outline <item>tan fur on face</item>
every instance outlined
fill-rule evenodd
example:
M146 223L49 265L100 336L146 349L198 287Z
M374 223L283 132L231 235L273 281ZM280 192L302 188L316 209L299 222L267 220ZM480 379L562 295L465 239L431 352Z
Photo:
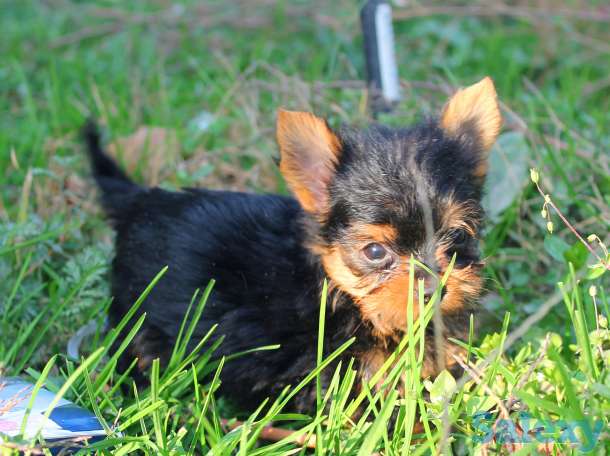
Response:
M405 330L407 322L407 308L409 284L409 262L407 257L401 257L397 265L387 272L366 274L360 273L356 267L352 266L351 256L358 255L360 250L370 242L388 243L396 239L397 233L391 225L361 225L353 228L348 237L353 244L348 247L344 245L337 245L327 249L319 248L315 250L321 257L324 268L331 281L331 287L337 288L351 296L358 307L364 320L369 321L374 327L373 333L381 338L391 336ZM466 304L477 298L481 288L482 282L476 265L460 269L454 268L448 279L445 293L441 306L443 313L454 313L466 308ZM473 209L466 205L448 204L444 222L448 228L459 227L468 230L473 236L475 227L472 221ZM441 243L437 246L436 259L442 275L449 263L446 253L449 244ZM418 283L414 283L414 299L417 304ZM418 319L418 306L414 304L414 319ZM435 279L426 277L426 281Z
M409 286L409 276L407 267L401 267L399 271L392 272L390 277L379 285L373 277L359 276L350 268L346 264L343 258L344 254L340 248L334 248L328 253L322 256L322 263L328 275L333 280L333 286L337 287L351 296L359 308L364 319L372 323L375 333L380 336L387 336L392 334L397 330L404 330L406 326L407 299ZM416 308L414 318L417 318Z
M445 286L446 291L441 304L441 310L446 314L457 313L466 308L467 304L478 297L481 291L482 285L479 269L476 265L471 265L464 268L453 268ZM443 274L448 268L450 261L447 256L446 249L448 245L440 244L437 249L436 254L437 261Z
M363 297L356 299L356 303L359 307L364 318L372 323L375 329L374 333L380 336L387 336L391 335L396 331L406 330L407 320L407 305L409 285L409 275L408 268L401 266L401 270L393 273L391 277L382 284L367 295ZM413 315L415 321L418 317L418 307L414 304ZM417 292L414 292L414 299L417 299Z
M482 280L477 266L469 266L461 269L454 268L449 277L446 284L446 292L442 302L442 310L451 313L456 312L464 308L467 303L477 298L481 290ZM467 203L456 203L451 198L444 208L442 221L444 230L463 229L471 236L477 236L476 221L480 216L477 208ZM450 246L449 242L439 242L435 255L442 274L446 271L450 261L447 255L447 250Z
M449 135L459 136L469 129L474 129L483 152L487 153L497 139L502 123L502 119L493 82L490 78L486 77L478 83L457 91L446 104L441 115L440 125ZM487 160L481 160L480 165L472 173L477 177L483 177L487 171Z
M346 264L346 258L348 255L347 247L339 245L328 249L320 248L317 246L310 246L313 251L321 256L324 268L331 279L344 291L355 297L362 297L368 294L374 287L374 283L361 276ZM394 242L398 234L396 230L393 226L385 224L363 224L354 226L348 236L349 241L351 244L350 250L356 251L360 250L370 243L375 242L383 244L388 244Z
M349 294L354 300L359 309L364 320L369 321L374 327L373 333L379 337L392 336L398 331L405 331L407 323L407 310L409 283L409 275L408 262L404 257L399 267L391 272L388 277L379 283L372 277L361 277L357 275L345 263L339 250L335 249L329 254L322 256L323 265L334 286ZM415 321L418 317L418 283L414 283L414 296L413 317Z
M480 293L482 286L482 280L476 268L472 266L459 269L453 269L447 281L446 287L447 291L442 301L441 308L444 313L455 313L464 309L466 304L477 298Z
M474 205L466 203L457 203L450 199L449 199L442 213L442 221L443 229L447 230L456 229L463 229L471 236L476 236L475 222L480 218L479 210Z
M334 282L332 285L339 288L356 298L365 296L370 290L370 285L368 286L361 282L362 278L357 276L354 271L347 266L343 258L342 248L336 247L328 251L321 256L324 269L328 275Z
M308 212L322 216L328 210L328 185L332 179L340 150L340 143L338 138L330 129L325 120L317 117L310 113L279 110L277 120L277 129L276 133L281 155L280 166L280 171L302 207Z
M392 243L397 239L398 235L396 228L388 224L362 224L360 225L356 225L352 230L352 236L355 240L359 240L371 242L386 243Z
M362 248L372 242L377 242L387 245L396 240L398 234L395 228L390 225L374 225L364 224L353 227L348 237L352 245L348 247L339 245L326 250L317 250L321 256L324 269L332 280L332 285L351 295L361 312L362 317L373 325L375 334L379 336L391 336L397 331L406 330L409 281L408 258L404 257L400 258L399 265L394 268L380 281L380 274L376 273L365 276L347 264L350 255L358 255ZM417 306L414 306L414 320L418 317ZM414 295L417 296L417 284L414 284L416 290Z

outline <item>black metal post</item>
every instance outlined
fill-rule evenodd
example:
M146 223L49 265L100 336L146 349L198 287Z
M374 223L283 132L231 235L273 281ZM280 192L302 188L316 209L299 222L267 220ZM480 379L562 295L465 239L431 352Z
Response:
M389 112L400 98L400 89L395 52L391 7L387 1L381 0L368 0L361 11L361 22L364 39L364 48L366 63L366 68L369 91L369 108L374 118L380 112Z

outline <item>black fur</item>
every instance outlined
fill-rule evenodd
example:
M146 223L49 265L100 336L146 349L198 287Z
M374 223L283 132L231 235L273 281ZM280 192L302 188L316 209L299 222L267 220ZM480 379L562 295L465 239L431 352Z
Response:
M93 175L98 185L102 191L102 202L105 209L113 219L118 220L123 219L123 214L130 206L132 196L141 190L120 168L104 151L102 147L100 134L96 125L93 120L88 120L82 130L82 135L89 153Z

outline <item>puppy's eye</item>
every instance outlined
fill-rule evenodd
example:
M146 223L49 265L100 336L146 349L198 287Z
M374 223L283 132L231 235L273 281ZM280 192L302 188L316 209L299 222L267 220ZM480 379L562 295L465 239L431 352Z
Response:
M468 233L464 230L460 229L456 229L452 230L448 233L450 238L454 245L460 245L464 244L468 241L469 237Z
M378 243L371 243L364 247L363 252L367 259L373 262L379 262L384 259L388 256L388 252L386 248L382 245Z

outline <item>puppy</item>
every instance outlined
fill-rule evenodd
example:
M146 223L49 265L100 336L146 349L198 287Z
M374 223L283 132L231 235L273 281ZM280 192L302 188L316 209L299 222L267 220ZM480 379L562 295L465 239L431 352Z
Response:
M325 322L324 350L329 354L351 337L356 339L340 359L354 359L360 383L369 379L395 349L406 328L411 256L427 266L432 274L417 266L413 276L424 281L425 299L429 298L455 254L456 262L444 288L440 308L444 323L442 351L431 327L427 336L423 376L435 376L439 365L455 365L450 354L458 350L446 339L466 337L470 315L481 289L478 234L482 219L481 198L489 151L499 133L502 122L493 82L487 78L458 92L446 103L440 117L403 130L375 125L364 131L347 128L332 130L324 120L309 113L279 110L277 121L277 140L280 151L280 170L294 196L263 195L191 188L176 192L138 186L103 152L95 126L87 125L85 135L94 176L100 188L103 205L116 231L116 253L112 268L112 302L109 319L116 326L156 274L166 265L170 267L137 312L148 314L143 327L123 356L123 367L138 357L138 370L143 373L154 358L167 362L195 290L204 288L212 278L216 282L194 336L194 344L215 324L219 325L213 337L226 336L216 354L224 355L271 344L281 344L277 350L259 352L232 360L223 367L221 392L236 401L241 408L254 409L265 397L273 397L287 385L295 385L315 368L321 293L324 279L329 283L330 303ZM315 389L313 385L295 396L294 409L305 412L315 410ZM440 363L435 353L445 353L445 361Z

